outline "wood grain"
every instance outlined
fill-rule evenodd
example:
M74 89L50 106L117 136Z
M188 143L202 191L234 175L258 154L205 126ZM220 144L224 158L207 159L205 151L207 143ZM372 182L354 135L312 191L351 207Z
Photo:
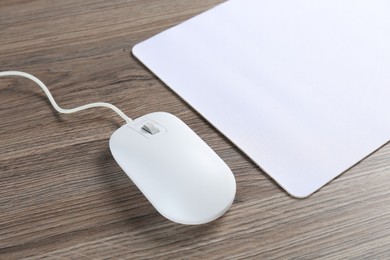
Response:
M0 78L0 259L101 259L105 258L128 259L247 259L390 259L390 144L386 145L312 196L303 200L292 199L235 147L163 84L130 54L133 45L163 30L181 22L218 4L223 0L139 0L91 1L5 0L0 2L0 70L22 70L34 74L47 84L60 105L68 108L90 102L101 101L114 103L133 118L155 111L166 111L177 115L198 133L230 166L237 178L237 195L231 210L221 218L209 224L198 226L183 226L167 221L156 212L113 160L108 149L108 139L122 122L110 110L98 109L70 115L60 115L53 111L42 92L33 83L24 79Z

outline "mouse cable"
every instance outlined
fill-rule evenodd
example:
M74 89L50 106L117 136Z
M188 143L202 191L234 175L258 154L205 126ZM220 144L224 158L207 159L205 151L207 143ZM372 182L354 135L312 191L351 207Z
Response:
M54 109L60 113L68 114L73 113L92 108L100 107L104 107L112 109L115 112L124 120L128 123L132 122L133 120L124 114L120 109L113 105L109 103L101 102L92 103L84 105L70 109L64 109L58 106L52 95L49 90L44 83L34 76L28 73L23 72L19 71L3 71L5 72L0 72L0 77L15 76L27 78L33 81L41 87L44 92L47 96L51 104L54 108Z

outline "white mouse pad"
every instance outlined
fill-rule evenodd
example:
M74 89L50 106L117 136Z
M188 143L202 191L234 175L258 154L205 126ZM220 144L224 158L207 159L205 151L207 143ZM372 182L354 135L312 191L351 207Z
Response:
M323 1L301 0L231 0L151 38L135 46L133 52L147 67L234 143L291 195L297 197L308 196L390 140L390 2L386 0L329 0Z

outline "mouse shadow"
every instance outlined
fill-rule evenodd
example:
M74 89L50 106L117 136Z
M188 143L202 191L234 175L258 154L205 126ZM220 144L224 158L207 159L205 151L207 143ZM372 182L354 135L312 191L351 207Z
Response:
M113 205L118 205L116 214L118 214L118 218L124 220L125 231L131 232L135 230L144 231L148 232L139 232L140 237L145 234L144 238L152 242L161 241L166 241L163 243L173 243L187 238L192 240L195 237L202 237L218 229L222 223L223 216L209 223L198 225L185 225L176 223L169 220L162 216L151 204L142 193L125 173L116 163L108 149L100 155L99 162L101 171L97 176L109 194L113 194L109 199ZM122 191L126 188L126 192Z

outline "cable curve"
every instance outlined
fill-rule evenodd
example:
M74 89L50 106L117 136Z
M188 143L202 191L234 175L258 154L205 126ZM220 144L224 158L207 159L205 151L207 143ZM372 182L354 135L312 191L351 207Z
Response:
M115 112L127 123L129 123L133 121L133 120L124 114L120 109L113 105L109 103L101 102L97 102L84 105L70 109L66 109L62 108L57 104L49 90L44 83L34 76L28 73L19 71L2 71L4 72L0 72L0 77L15 76L17 76L27 78L33 81L38 85L39 85L44 92L47 96L51 104L54 108L54 109L60 113L69 114L73 113L92 108L100 107L104 107L112 109Z

